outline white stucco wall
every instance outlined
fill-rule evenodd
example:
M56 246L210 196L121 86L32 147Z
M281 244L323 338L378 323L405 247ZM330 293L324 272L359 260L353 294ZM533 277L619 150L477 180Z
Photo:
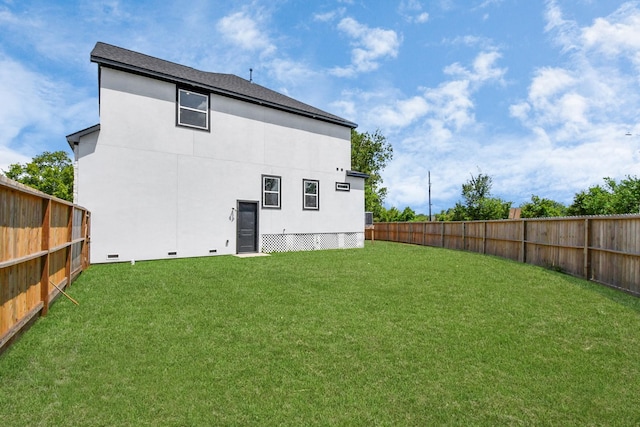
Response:
M170 258L169 252L175 252L177 257L201 256L236 253L236 209L238 200L261 202L261 178L263 174L281 176L281 209L258 209L259 234L296 233L346 233L363 232L364 192L362 179L345 176L350 167L350 128L340 126L216 95L210 97L210 132L176 126L176 85L107 68L102 68L100 95L101 130L82 138L77 150L78 172L77 202L92 211L91 263L115 261L107 256L118 254L118 261ZM320 180L319 211L303 211L302 179ZM351 192L335 191L335 182L351 182Z

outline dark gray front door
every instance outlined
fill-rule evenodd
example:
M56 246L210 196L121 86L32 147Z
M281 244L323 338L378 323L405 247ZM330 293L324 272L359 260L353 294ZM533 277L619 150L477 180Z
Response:
M257 202L238 202L237 240L237 253L244 253L257 252L257 236L258 232L257 211Z

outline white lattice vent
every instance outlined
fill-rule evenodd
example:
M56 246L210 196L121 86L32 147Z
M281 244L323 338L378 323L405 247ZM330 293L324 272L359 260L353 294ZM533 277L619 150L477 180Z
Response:
M320 233L298 234L270 234L262 235L262 252L268 253L275 252L309 251L313 250L342 249L360 248L364 246L364 233L355 232L353 233Z

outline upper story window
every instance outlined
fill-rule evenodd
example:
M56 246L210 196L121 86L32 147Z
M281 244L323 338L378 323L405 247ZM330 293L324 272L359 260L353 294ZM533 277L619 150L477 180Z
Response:
M207 130L209 129L209 96L183 89L178 89L178 125Z
M305 179L303 182L303 209L308 210L319 210L319 181L315 180L309 180Z
M262 187L263 191L262 202L262 208L272 208L279 209L281 206L281 186L280 188L281 177L277 176L262 175Z

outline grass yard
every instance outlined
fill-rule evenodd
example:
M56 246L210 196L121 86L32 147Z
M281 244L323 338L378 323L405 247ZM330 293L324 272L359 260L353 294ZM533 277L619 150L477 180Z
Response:
M0 358L0 424L6 426L102 425L107 426L314 425L640 425L640 299L552 271L478 254L382 242L368 243L364 250L301 252L253 258L219 257L91 266L69 290L80 307L63 298Z

